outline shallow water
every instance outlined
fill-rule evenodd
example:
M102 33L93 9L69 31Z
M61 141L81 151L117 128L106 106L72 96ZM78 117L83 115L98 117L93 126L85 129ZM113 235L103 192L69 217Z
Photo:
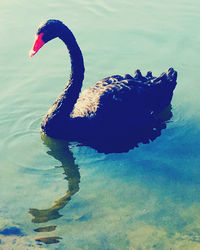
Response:
M0 124L0 162L0 180L1 186L0 201L0 249L35 249L39 248L64 249L200 249L200 209L199 136L200 128L199 93L200 64L198 54L200 50L200 36L198 31L200 22L200 5L198 0L152 1L141 0L109 1L79 1L44 1L2 0L0 4L1 62L0 73L1 77L0 106L1 119ZM61 20L72 29L83 52L86 70L84 88L90 86L98 80L110 75L124 73L133 73L138 67L144 73L150 70L156 75L173 66L178 72L178 84L173 97L172 106L173 116L160 136L149 144L142 144L128 152L107 154L99 153L90 147L73 144L68 145L48 139L42 139L40 133L40 122L42 117L63 88L70 69L68 56L64 45L57 39L46 45L32 60L28 56L28 52L32 45L35 32L39 23L48 18L56 18Z

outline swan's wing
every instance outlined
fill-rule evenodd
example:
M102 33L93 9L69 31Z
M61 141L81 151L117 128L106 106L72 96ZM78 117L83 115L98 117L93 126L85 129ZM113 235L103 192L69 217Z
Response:
M141 75L140 71L136 71L136 73L134 77L128 74L124 75L116 75L109 77L105 78L98 82L94 86L87 89L82 92L79 97L72 113L71 112L71 117L84 117L93 118L98 117L98 119L105 119L106 117L113 118L126 117L132 115L140 116L141 115L147 115L155 111L161 103L167 102L170 103L173 91L175 87L176 83L176 73L173 69L169 69L168 71L164 73L159 77L153 77L149 71L145 77ZM166 95L166 101L162 98Z
M129 78L133 78L129 75L128 74L124 75L116 75L105 78L100 81L99 81L93 86L89 88L84 90L80 95L75 105L72 114L71 112L71 117L89 117L91 118L97 115L97 113L100 107L104 106L102 102L103 101L103 97L108 97L109 99L113 97L113 93L114 89L118 90L118 91L122 89L123 81Z

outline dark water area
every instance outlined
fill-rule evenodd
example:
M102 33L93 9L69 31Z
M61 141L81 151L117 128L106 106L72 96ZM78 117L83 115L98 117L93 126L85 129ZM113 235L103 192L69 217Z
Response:
M200 4L197 0L187 1L183 0L167 1L107 1L59 1L29 2L22 0L2 1L0 5L1 9L0 21L1 45L0 90L0 147L0 181L1 185L0 200L0 249L161 249L200 249L200 179L199 162L200 102L199 95L200 63L198 53L200 49L200 36L198 31L200 22ZM27 54L32 45L36 29L41 22L50 18L58 18L68 25L76 37L83 54L86 68L83 90L106 76L128 73L132 74L138 67L144 75L149 70L156 76L173 66L178 72L178 79L171 106L164 114L164 126L159 127L156 132L151 130L138 142L111 150L108 142L109 150L97 150L88 145L72 142L58 141L41 135L40 130L41 119L64 87L70 70L70 63L66 49L62 42L57 39L44 46L34 58L30 59ZM114 143L111 147L126 144L122 138Z

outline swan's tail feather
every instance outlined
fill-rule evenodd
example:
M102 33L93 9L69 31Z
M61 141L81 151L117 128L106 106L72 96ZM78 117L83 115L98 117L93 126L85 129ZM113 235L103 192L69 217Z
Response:
M177 82L176 83L177 77L177 73L173 68L169 68L166 72L162 73L159 77L156 77L152 76L152 72L151 71L147 72L146 76L143 76L140 71L140 70L137 69L135 72L135 76L131 79L134 80L135 80L136 84L138 82L142 82L145 84L155 85L162 88L162 87L167 88L172 91L173 91L176 86Z
M167 73L167 77L168 81L174 91L175 86L176 88L177 80L177 70L176 72L173 68L169 68L167 72L165 73Z
M176 83L177 77L177 73L173 68L169 68L166 72L162 73L159 77L153 79L152 82L152 83L162 87L165 88L166 88L172 91L175 89L177 82Z
M158 112L161 111L169 105L170 105L173 96L173 92L176 86L177 82L177 73L173 68L169 68L166 72L163 73L158 77L151 80L153 89L152 94L153 98L152 102L156 101L155 102L155 106Z

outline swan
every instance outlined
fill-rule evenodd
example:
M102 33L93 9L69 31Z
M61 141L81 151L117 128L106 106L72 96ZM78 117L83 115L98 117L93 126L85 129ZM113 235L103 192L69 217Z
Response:
M29 53L31 57L35 55L44 44L57 37L61 39L67 47L71 61L71 72L69 80L66 86L42 120L41 126L42 132L48 136L59 139L80 140L95 140L95 138L103 138L115 136L125 133L133 132L142 127L166 108L170 105L175 87L177 83L177 73L172 67L158 77L154 77L150 71L144 77L138 69L133 77L129 74L119 75L115 75L105 78L98 82L93 86L81 92L82 84L84 77L84 62L82 53L72 32L64 23L59 20L50 19L41 24L38 28L33 46Z

